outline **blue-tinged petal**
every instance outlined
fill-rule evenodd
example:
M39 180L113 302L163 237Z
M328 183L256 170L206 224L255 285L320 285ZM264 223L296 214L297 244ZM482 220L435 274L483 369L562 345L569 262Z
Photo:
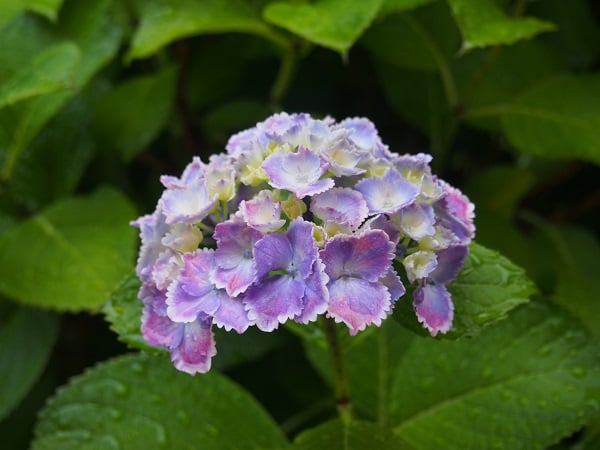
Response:
M419 193L419 188L405 179L401 174L394 169L388 169L383 176L367 178L362 180L357 183L355 189L362 193L372 214L381 213L391 214L410 204L415 200Z
M196 320L200 314L212 315L219 307L223 296L228 296L224 290L213 288L203 294L198 296L192 295L185 291L178 280L167 289L167 314L172 321L179 322L183 322L188 323Z
M198 297L204 295L213 289L213 284L211 280L211 273L216 269L214 254L214 250L208 249L202 249L191 253L183 255L183 268L180 273L177 282L181 289L190 295Z
M475 234L474 217L474 206L466 196L459 190L440 180L445 192L445 196L434 204L434 210L438 220L438 224L451 231L458 239L462 245L466 245L471 241Z
M370 324L380 325L382 320L387 316L391 309L390 293L384 285L377 282L373 283L359 278L345 277L335 281L328 286L330 297L328 309L328 316L334 318L336 322L344 322L349 328L350 334L354 335Z
M328 163L317 154L303 147L300 146L297 153L275 153L266 158L262 166L263 169L269 178L269 183L276 188L288 190L294 193L298 198L302 198L307 195L313 195L327 190L334 186L334 182L331 178L320 179L327 169Z
M291 245L286 236L279 234L267 234L256 243L253 251L257 270L257 276L259 280L268 275L270 271L279 270L287 270L293 259L293 250Z
M300 314L303 308L303 301L305 286L304 282L285 275L279 275L270 277L258 284L252 285L246 292L244 297L249 319L254 322L260 330L270 332L277 328L279 324Z
M444 285L424 285L417 288L413 294L413 303L418 319L429 331L432 336L436 336L438 332L445 333L449 331L451 327L454 315L454 306L452 302L450 294Z
M257 271L253 256L253 250L256 243L263 237L261 233L249 227L239 220L230 220L217 224L213 237L217 242L217 248L215 252L215 260L217 267L213 274L212 280L218 288L225 288L228 294L235 297L246 290L257 278Z
M296 218L291 223L287 230L286 237L288 238L293 251L292 265L288 269L292 275L296 273L302 278L306 278L313 271L313 264L318 255L318 251L313 233L313 224L309 222L305 221L301 218Z
M320 194L316 194L311 200L310 209L313 214L324 222L333 222L337 224L346 224L351 228L357 228L368 216L369 210L365 201L361 193L349 188L333 188L328 191Z
M347 118L339 124L350 131L349 139L353 144L362 149L371 151L377 147L381 142L378 132L374 124L369 119L363 118Z
M268 190L263 190L251 200L247 201L242 201L239 206L239 210L242 217L246 224L256 230L262 233L274 232L280 229L285 224L285 220L281 218L281 204L272 200L272 192Z
M219 327L225 328L226 331L233 329L240 334L244 332L249 326L253 324L249 319L244 303L241 298L232 298L226 295L221 297L219 307L213 315L213 323Z
M432 236L435 232L434 226L435 218L433 207L430 205L416 203L403 208L399 211L394 219L398 219L401 230L412 239L419 240L426 236Z
M158 208L153 214L145 215L132 222L131 225L139 228L140 232L141 245L136 267L136 273L141 280L145 282L151 280L152 274L153 266L159 256L165 249L162 240L169 228L165 221L166 218Z
M401 297L407 292L400 278L392 267L385 276L378 281L383 284L387 288L390 293L390 297L392 304L393 304Z
M330 239L321 253L321 257L326 267L326 271L331 280L335 280L341 277L352 276L374 282L386 274L391 266L391 262L394 257L394 245L388 238L387 234L380 230L369 230L358 236L352 235L337 235Z
M159 201L159 205L163 211L166 217L166 223L170 224L181 223L192 223L199 222L207 216L216 204L216 194L213 198L209 197L207 189L204 180L200 179L182 187L175 187L164 191Z
M178 345L181 340L183 331L182 324L173 322L169 317L160 315L149 305L145 305L142 317L141 333L144 338L150 345L159 347L170 348Z
M323 263L318 259L314 262L312 274L305 280L305 290L303 300L303 308L301 313L293 318L297 322L305 324L316 320L319 315L327 311L329 300L329 293L326 286L329 279L325 272Z
M468 246L452 246L445 249L439 250L437 253L437 267L427 277L438 284L446 284L454 280L458 275L464 264L464 262L468 253Z
M210 370L212 357L217 353L214 340L214 336L212 332L212 326L210 319L202 320L200 319L184 325L181 341L179 345L171 350L171 359L175 367L179 370L193 375L197 373L205 373Z

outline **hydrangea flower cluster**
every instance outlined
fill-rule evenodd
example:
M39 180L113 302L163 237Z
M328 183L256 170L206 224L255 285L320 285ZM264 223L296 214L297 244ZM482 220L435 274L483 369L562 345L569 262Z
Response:
M451 329L454 307L446 285L456 277L462 266L474 233L474 207L465 195L431 173L429 154L399 155L391 152L382 142L373 123L364 118L350 118L337 123L329 117L318 121L309 115L281 113L231 137L224 153L212 155L207 164L195 157L180 177L164 176L160 179L165 188L154 213L132 222L139 228L142 242L136 272L143 283L138 296L143 302L142 333L149 344L169 349L175 368L192 374L208 371L216 351L212 326L243 333L251 325L269 333L288 320L308 324L322 314L348 327L351 336L371 325L380 325L406 290L401 278L415 286L412 302L418 319L433 336Z

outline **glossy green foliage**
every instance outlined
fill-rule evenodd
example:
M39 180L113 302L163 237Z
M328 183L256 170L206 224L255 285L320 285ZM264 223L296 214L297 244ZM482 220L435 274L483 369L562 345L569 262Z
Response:
M524 303L528 302L529 297L537 291L535 287L522 268L517 266L509 260L496 252L474 243L470 247L469 253L463 269L456 280L449 285L455 309L455 318L451 331L444 337L455 338L476 335L484 328L504 318L511 310ZM408 295L396 306L394 315L397 320L414 330L423 333L424 331L412 312L411 300Z
M42 372L50 356L58 331L58 319L55 314L23 307L8 303L0 303L0 346L3 350L0 354L0 378L2 382L0 386L0 420L6 417L11 411L25 396Z
M473 48L504 44L512 44L521 39L528 39L539 33L556 29L553 24L536 18L528 17L511 17L502 11L499 5L493 0L448 0L457 23L461 30L463 41L462 51L467 51Z
M600 7L595 0L231 0L0 0L0 431L3 449L160 448L362 449L597 448L600 434L599 332L598 165L600 161ZM217 350L210 374L190 377L173 369L168 352L148 346L140 331L143 304L138 298L140 283L134 275L140 233L129 221L153 211L162 191L160 175L178 176L194 155L207 162L212 154L224 151L229 137L282 110L332 118L367 117L375 123L385 144L395 153L432 153L434 173L462 190L475 204L476 238L463 271L449 287L456 308L451 332L432 338L414 316L411 287L380 327L370 327L353 337L340 325L334 335L326 334L323 318L306 326L290 321L271 334L252 327L241 335L213 327Z
M194 448L200 443L204 448L217 449L243 448L248 449L275 448L286 445L285 437L263 408L243 389L222 375L212 373L199 379L173 370L168 359L142 354L121 356L100 365L71 381L46 407L38 424L32 449L78 449L114 448L135 449L161 448Z
M134 218L135 213L129 201L114 189L103 188L88 196L65 199L25 221L10 228L0 238L0 291L5 295L22 303L63 310L95 309L106 302L108 294L113 291L126 274L134 255L134 242L135 230L127 223ZM16 266L22 270L15 271Z

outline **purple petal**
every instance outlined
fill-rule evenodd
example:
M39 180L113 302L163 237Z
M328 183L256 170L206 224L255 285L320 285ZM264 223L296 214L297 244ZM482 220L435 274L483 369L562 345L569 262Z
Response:
M385 276L378 281L383 284L387 288L390 293L390 297L392 304L405 294L406 290L400 278L392 267Z
M445 197L435 203L434 208L438 220L438 224L449 230L458 238L460 243L464 245L468 244L474 236L475 228L473 221L474 217L474 205L470 202L468 198L457 189L440 180L446 193Z
M347 224L352 228L358 227L366 218L369 212L367 205L361 193L348 188L333 188L326 192L314 196L311 201L310 209L313 214L325 222L334 222L338 224Z
M176 322L183 322L188 323L196 320L200 314L212 315L219 307L224 297L227 297L225 290L214 288L207 292L199 296L191 295L183 289L180 282L176 282L171 285L167 291L167 313L170 319Z
M276 270L287 270L293 259L293 249L288 239L284 235L278 234L268 234L258 241L254 248L254 256L257 269L257 275L259 279L263 278L270 272Z
M402 231L411 238L415 240L419 240L426 236L434 235L435 231L434 227L435 219L434 211L432 205L420 204L413 204L401 209L398 213L397 213Z
M183 255L183 268L178 279L177 284L186 292L191 295L196 297L204 295L212 290L214 286L211 280L211 273L215 270L216 266L214 255L214 251L209 249L202 249L192 253Z
M313 235L313 225L309 222L305 221L300 218L296 218L289 226L286 235L293 250L293 267L291 271L297 271L301 278L305 278L312 273L314 261L317 259L318 253L315 239Z
M305 289L303 301L303 307L302 312L298 316L294 317L294 321L305 324L316 320L318 315L325 313L327 311L329 300L329 293L326 287L329 279L324 270L324 265L318 258L313 265L313 272L305 281Z
M320 179L327 169L328 165L319 155L301 146L296 153L275 153L266 158L261 167L269 177L269 183L274 187L288 190L294 193L298 198L302 198L307 195L313 195L317 193L323 192L333 187L334 183L331 178Z
M213 237L217 242L217 248L215 252L215 260L217 268L213 275L213 280L218 288L226 288L228 295L236 296L245 291L256 279L257 273L253 255L254 246L262 237L261 233L249 227L244 223L230 220L216 225Z
M244 332L252 323L249 319L244 303L241 299L234 299L227 296L221 297L220 305L216 312L213 315L213 321L216 326L225 328L226 331L235 330L240 334Z
M158 289L165 290L178 276L181 269L181 258L177 253L167 248L163 253L161 253L154 264L152 271L152 280Z
M439 284L446 284L456 279L464 264L464 262L468 253L468 246L452 246L437 252L437 268L431 272L428 277L436 283Z
M423 323L424 327L428 329L431 335L435 336L438 332L445 333L449 331L452 324L454 313L454 307L449 293L444 285L424 285L417 288L413 294L413 303L419 322Z
M130 224L139 228L140 232L141 246L136 267L136 273L143 282L151 280L153 266L159 256L165 249L162 240L164 235L168 232L169 228L165 221L165 217L158 208L153 214L142 216Z
M285 220L281 218L281 204L273 201L271 191L263 190L250 201L242 201L239 207L239 210L245 222L251 227L263 233L273 232L279 230L285 224Z
M144 306L142 318L141 332L144 338L150 345L168 348L172 348L179 345L182 337L183 329L183 325L172 321L169 317L158 314L150 304Z
M355 189L363 194L369 208L370 213L393 213L413 202L419 193L419 189L413 184L409 182L398 172L394 169L388 169L386 173L381 177L366 178L358 182Z
M335 280L341 277L351 276L361 278L373 282L385 275L391 266L391 262L394 257L394 244L390 242L385 232L378 230L363 232L360 236L338 235L329 240L321 254L322 259L326 267L326 271L331 280Z
M193 223L198 222L205 218L214 207L216 203L216 196L210 199L204 180L198 180L185 186L165 190L159 200L159 204L163 211L166 217L166 223L170 224L181 223Z
M369 282L362 279L354 278L342 278L329 285L330 300L328 310L328 315L336 320L336 322L344 322L349 328L350 334L354 335L359 331L363 330L366 326L371 324L380 325L381 320L385 318L391 309L390 294L386 287L382 284Z
M259 284L252 285L245 293L245 301L249 319L255 322L258 328L264 331L270 332L277 328L279 324L300 314L303 308L303 299L305 288L304 283L289 276L275 276L267 279Z
M210 321L206 320L197 320L183 326L183 335L180 344L171 350L171 358L174 365L178 370L186 372L192 375L196 373L204 373L208 372L211 366L211 358L217 354Z
M352 132L349 136L349 140L361 149L366 149L370 150L376 147L376 145L381 143L381 141L375 126L371 121L365 118L349 118L341 122L340 125Z

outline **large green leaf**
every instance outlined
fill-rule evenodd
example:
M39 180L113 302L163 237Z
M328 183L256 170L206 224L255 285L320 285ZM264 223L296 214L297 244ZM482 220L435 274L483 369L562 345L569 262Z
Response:
M396 432L410 444L419 449L443 448L448 449L483 448L513 449L542 448L579 429L598 408L597 398L600 376L597 350L579 323L565 317L559 312L541 304L531 304L518 310L507 320L473 340L441 341L415 338L395 369L391 397L391 422Z
M600 96L600 75L580 76L560 75L543 81L531 87L501 108L503 128L511 144L522 152L550 158L579 158L600 163L600 104L597 100Z
M53 42L71 41L77 45L80 51L81 57L73 78L73 89L34 97L0 111L0 160L2 164L0 171L0 178L6 180L10 179L19 155L44 126L78 90L84 86L96 72L113 57L119 47L121 31L108 15L110 0L94 0L86 2L70 1L61 12L61 21L55 28L26 17L16 21L1 31L0 38L8 49L0 49L0 62L6 61L10 63L8 71L14 71L28 59L42 51L45 46ZM23 36L31 33L35 38L25 37L24 54L18 54L12 48L20 49Z
M130 48L126 56L128 60L148 57L166 45L181 38L201 34L232 32L242 32L260 35L284 45L283 39L263 21L250 3L245 0L233 0L225 2L218 0L205 0L201 2L194 0L158 0L149 2L144 0L137 1L140 17L140 24L132 40Z
M72 43L67 42L52 46L39 54L30 63L22 68L0 86L0 108L28 98L56 91L67 89L73 83L74 71L80 58L79 49Z
M99 103L96 113L95 122L97 131L108 139L105 145L116 148L128 161L153 140L165 125L170 115L173 102L175 97L176 79L176 68L168 67L155 74L142 76L127 80L110 91Z
M523 39L528 39L542 32L556 29L553 24L533 17L523 17L513 18L507 15L494 0L447 0L463 36L463 52L474 48L504 44L512 44Z
M0 238L0 292L23 303L63 310L95 309L106 301L108 295L130 270L134 259L135 230L127 224L136 215L126 197L116 191L105 187L86 197L70 198L58 202L39 214L7 230Z
M429 3L437 0L383 0L381 6L379 14L381 16L385 16L389 14L398 13L410 10L422 5Z
M416 70L442 70L456 54L460 45L460 36L446 5L441 1L423 8L402 14L393 15L372 26L361 39L360 43L366 47L380 60L388 62L400 67Z
M542 232L547 236L553 251L552 259L554 274L557 284L552 300L563 307L581 320L593 334L600 337L600 280L598 276L598 267L600 267L600 245L596 236L582 228L563 226L558 227L550 224L542 224Z
M526 275L525 271L497 252L486 248L476 243L472 243L464 266L457 279L448 285L454 305L454 320L451 330L442 337L453 338L476 335L483 329L500 320L505 319L508 313L518 306L529 301L529 297L536 292L536 288ZM412 307L411 300L407 298L395 307L394 317L402 324L419 333L424 333L422 325L418 323Z
M58 330L58 321L56 315L46 312L18 306L0 300L0 380L0 420L7 416L10 411L18 404L37 380L46 365L56 338Z
M501 130L501 115L503 105L543 79L567 70L551 49L536 40L519 42L511 46L491 49L478 49L453 61L452 67L461 99L463 109L462 113L470 125L497 132Z
M558 50L564 61L573 67L579 69L588 67L594 63L600 53L600 28L597 17L592 9L593 2L585 0L571 0L567 2L560 0L546 0L532 3L532 12L556 24L559 32L542 35L544 40Z
M333 420L303 432L296 437L292 449L305 450L320 450L324 449L333 450L402 450L411 448L388 429L369 422L357 420L352 420L349 424L345 424L338 420Z
M351 0L319 0L312 3L289 3L277 2L269 4L264 11L264 16L267 21L284 28L314 43L337 51L343 54L347 53L350 48L371 23L378 13L382 0L364 0L359 2Z
M128 354L99 365L73 380L54 397L42 413L35 431L36 437L32 446L33 450L105 449L118 448L125 450L135 449L174 448L232 449L273 448L286 446L286 440L281 431L260 405L242 388L215 372L195 377L176 371L167 359L145 354Z
M25 3L28 9L44 16L48 18L49 20L54 21L58 18L58 12L63 4L63 0L25 0Z

